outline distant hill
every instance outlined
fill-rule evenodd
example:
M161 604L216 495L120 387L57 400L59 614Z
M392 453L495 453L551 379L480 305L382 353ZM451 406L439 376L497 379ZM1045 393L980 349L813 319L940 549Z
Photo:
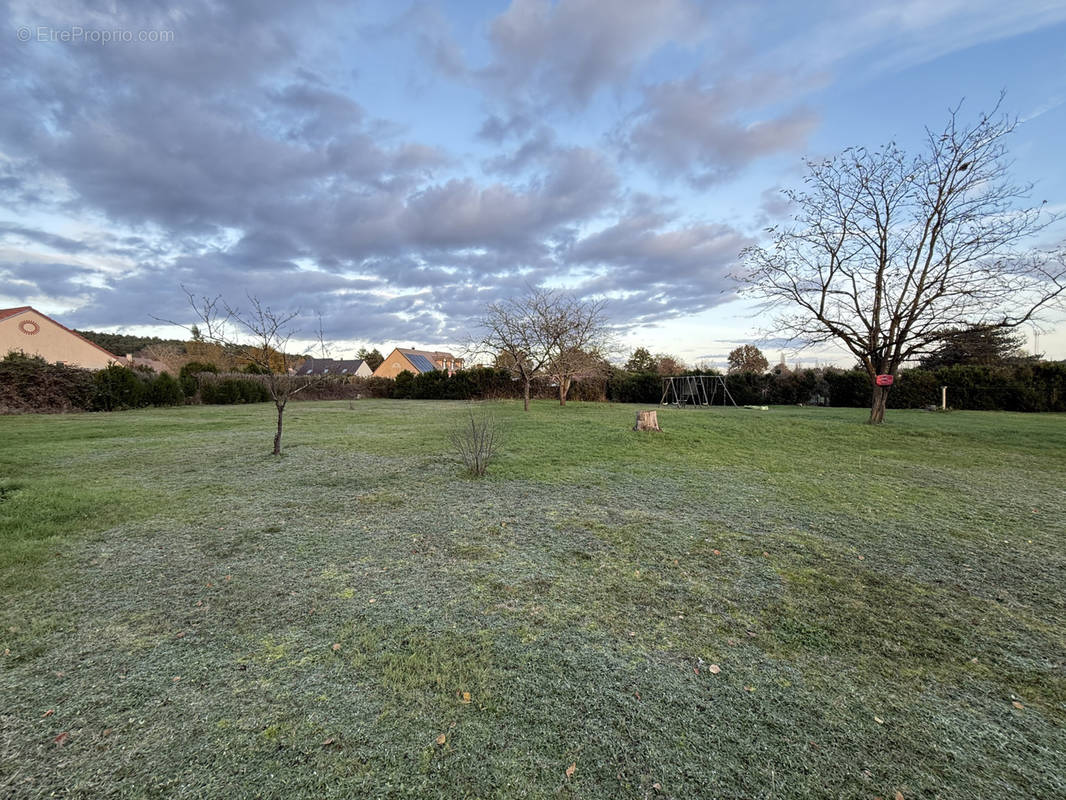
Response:
M136 353L150 346L159 346L163 345L173 347L184 353L186 348L186 341L164 339L157 337L148 337L117 333L107 333L84 330L75 330L78 334L108 351L121 357L129 353Z

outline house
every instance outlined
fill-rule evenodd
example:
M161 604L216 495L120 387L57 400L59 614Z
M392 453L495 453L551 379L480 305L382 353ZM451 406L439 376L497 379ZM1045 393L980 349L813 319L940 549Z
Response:
M15 308L0 309L0 358L11 352L19 352L31 356L38 356L50 362L95 370L102 369L113 363L119 363L123 360L29 306Z
M393 379L403 371L419 374L436 370L445 371L450 375L463 368L463 361L452 354L447 352L418 350L413 348L396 348L389 354L374 372L373 376Z
M367 363L362 359L346 360L341 360L321 358L307 358L296 370L296 375L330 375L348 377L370 377L374 374Z

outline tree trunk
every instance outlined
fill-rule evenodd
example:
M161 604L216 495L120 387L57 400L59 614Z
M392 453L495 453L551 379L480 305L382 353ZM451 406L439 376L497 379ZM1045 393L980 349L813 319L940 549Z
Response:
M277 413L277 425L273 448L273 455L279 455L281 451L281 445L283 425L283 414L285 406L284 403L276 403Z
M873 386L873 393L871 409L868 424L874 425L881 424L884 419L889 387L877 386Z
M657 419L657 410L651 410L649 411L638 411L636 415L636 423L633 430L638 431L650 430L660 432L662 430L659 425Z
M529 411L530 405L530 381L527 380L524 385L524 393L523 397L524 401L524 411Z
M559 383L559 395L560 405L565 407L567 396L571 382L569 378L560 378Z

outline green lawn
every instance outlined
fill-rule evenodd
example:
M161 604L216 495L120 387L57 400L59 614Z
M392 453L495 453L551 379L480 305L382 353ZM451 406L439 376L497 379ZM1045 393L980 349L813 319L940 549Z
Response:
M884 428L865 427L863 409L660 410L663 435L630 432L636 406L538 403L525 415L518 403L482 404L507 431L504 452L484 479L467 478L448 453L447 436L472 406L445 402L296 403L287 414L286 453L270 458L272 406L200 407L120 413L0 418L0 797L875 798L1062 798L1066 786L1066 416L891 411Z

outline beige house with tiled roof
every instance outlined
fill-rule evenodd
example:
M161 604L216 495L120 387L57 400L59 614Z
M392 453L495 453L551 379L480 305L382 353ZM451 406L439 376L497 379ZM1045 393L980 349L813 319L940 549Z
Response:
M463 368L463 361L448 352L419 350L411 348L396 348L386 356L384 360L374 372L373 376L393 379L404 371L419 374L436 370L446 371L449 375Z
M32 356L39 356L49 362L91 369L103 369L111 363L119 363L123 360L29 306L15 308L0 309L0 359L11 352L20 352Z

